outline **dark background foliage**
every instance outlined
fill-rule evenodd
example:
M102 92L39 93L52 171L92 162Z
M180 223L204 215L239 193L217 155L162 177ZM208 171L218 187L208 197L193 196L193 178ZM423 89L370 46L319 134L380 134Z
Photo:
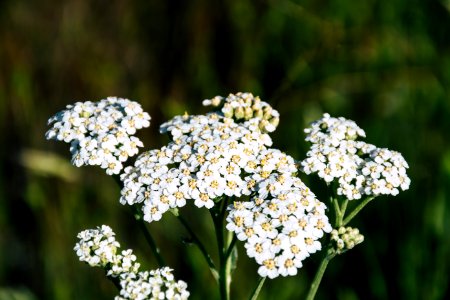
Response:
M79 231L106 223L115 230L124 249L133 248L147 269L157 266L127 208L118 204L119 190L114 181L102 171L92 167L76 168L69 165L68 145L45 140L46 121L52 115L74 101L98 100L113 95L137 100L152 117L151 128L138 133L148 149L162 146L166 138L158 134L158 124L186 110L192 114L204 113L200 100L239 91L249 91L273 105L282 114L279 128L273 135L274 145L301 160L307 151L302 128L325 112L355 120L366 132L368 142L402 152L410 165L411 189L395 197L381 197L370 204L354 222L366 237L365 243L332 261L322 283L317 299L449 299L450 235L450 2L446 0L336 1L313 0L231 1L149 1L7 0L0 4L0 299L111 299L118 293L101 271L80 263L72 250ZM150 225L177 277L188 282L194 299L217 299L216 287L198 250L179 241L187 234L168 214L160 223ZM297 277L276 279L266 284L260 299L302 299L318 264L318 256L312 256ZM256 265L241 252L233 287L233 299L245 299L256 283ZM199 232L211 238L212 224L204 210L188 208L183 211ZM325 186L314 178L301 177L321 196Z

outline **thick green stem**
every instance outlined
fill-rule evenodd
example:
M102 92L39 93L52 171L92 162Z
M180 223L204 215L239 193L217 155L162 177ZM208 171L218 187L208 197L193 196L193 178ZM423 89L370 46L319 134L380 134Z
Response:
M250 300L255 300L257 299L262 288L267 277L260 277L258 281L257 285L251 295L249 299Z
M347 199L345 199L342 204L341 206L340 213L340 226L342 226L343 218L344 218L347 207L349 200Z
M232 249L230 251L230 246L232 242L231 237L231 231L225 238L224 233L224 219L226 211L227 205L226 199L223 199L219 205L221 205L216 209L210 211L213 219L216 235L218 247L220 265L219 274L219 282L220 296L222 300L229 300L230 298L231 268L230 260Z
M347 225L367 204L376 197L371 196L373 197L368 197L366 198L343 220L342 225L343 226Z
M230 245L232 241L231 238L233 234L232 232L228 232L226 239L224 243L224 247L223 258L221 267L222 271L222 278L224 282L226 295L226 299L230 299L230 295L231 275L231 271L232 267L231 262L231 255L234 246Z
M177 218L186 229L190 235L191 238L194 244L195 243L196 244L203 255L209 267L212 274L216 281L220 280L219 279L219 275L218 273L215 265L203 244L192 229L190 227L186 220L180 215L178 215Z
M328 264L333 257L335 256L335 254L331 248L329 248L326 255L323 258L321 262L314 278L311 284L306 300L312 300L314 299L319 286L324 274Z

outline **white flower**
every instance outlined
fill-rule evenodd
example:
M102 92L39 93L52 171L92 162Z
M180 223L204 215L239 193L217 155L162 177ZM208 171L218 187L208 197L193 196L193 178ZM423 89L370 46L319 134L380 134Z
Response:
M46 134L47 139L52 139L61 140L70 144L72 156L72 163L77 166L88 165L100 165L110 175L115 174L119 174L123 166L120 163L126 161L128 157L138 154L138 147L143 147L142 143L138 138L131 136L139 129L149 126L150 117L147 113L143 112L141 107L138 103L125 99L113 97L109 97L98 102L78 102L73 105L68 105L65 110L58 113L49 119L48 124L53 126Z
M109 226L103 225L97 228L83 231L78 234L79 242L75 245L74 249L79 257L80 261L84 261L91 266L96 266L105 267L109 263L113 263L115 258L117 249L120 245L115 239L115 234Z
M342 118L333 118L327 113L322 118L312 123L310 127L304 130L307 134L306 140L312 143L311 148L307 153L307 158L301 162L302 171L308 174L315 173L328 183L338 182L337 195L344 195L348 200L360 199L364 196L376 196L382 194L398 195L399 189L404 190L409 188L410 180L406 174L407 164L400 153L386 149L376 147L361 141L355 141L356 138L365 136L365 132L352 121Z
M332 229L325 214L325 205L316 199L313 193L297 178L292 176L288 173L284 174L274 173L257 185L256 190L258 198L253 197L247 202L236 202L229 208L230 212L227 217L227 229L235 233L238 239L244 242L248 257L253 257L260 266L258 272L260 276L274 278L280 275L284 276L295 275L297 271L302 265L302 260L321 248L319 238L323 236L324 231L329 233Z
M144 219L150 222L161 219L163 213L172 208L184 206L189 199L198 207L212 208L217 198L225 195L229 197L235 196L250 195L251 191L255 187L256 179L248 175L250 161L255 162L254 170L260 170L266 174L277 171L284 172L292 172L296 171L294 160L277 150L265 151L266 145L271 143L270 138L256 127L251 120L243 123L237 123L232 119L214 113L203 116L178 116L161 126L161 132L169 132L174 140L160 149L147 152L138 157L133 167L125 169L121 177L124 184L120 203L127 204L143 203ZM270 155L270 165L258 169L257 153L262 151L266 155ZM162 206L159 196L151 197L152 194L159 195L163 194L172 199ZM166 175L173 173L170 185L165 181Z
M187 284L183 281L175 281L171 268L165 267L160 269L136 273L126 273L121 276L120 284L122 288L120 291L120 296L116 296L115 300L120 300L124 299L128 300L165 299L174 299L181 300L188 299L189 293L187 290Z

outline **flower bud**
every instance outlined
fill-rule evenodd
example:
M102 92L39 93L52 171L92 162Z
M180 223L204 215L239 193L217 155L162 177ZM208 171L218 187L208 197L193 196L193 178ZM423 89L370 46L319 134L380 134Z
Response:
M222 107L222 112L223 112L225 117L228 118L232 118L234 113L233 109L230 104L226 103L225 102L223 109Z
M250 107L246 107L245 109L245 113L244 118L247 120L251 119L253 116L253 111Z
M245 113L243 107L240 106L235 109L234 115L237 120L244 118Z
M215 107L219 106L220 105L223 98L224 97L217 96L212 99L211 100L211 105Z

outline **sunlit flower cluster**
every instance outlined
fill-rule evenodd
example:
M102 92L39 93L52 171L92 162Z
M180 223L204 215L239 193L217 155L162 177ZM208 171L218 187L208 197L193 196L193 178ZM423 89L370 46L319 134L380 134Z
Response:
M304 259L321 248L319 240L325 232L331 231L331 227L325 214L325 205L316 199L314 195L295 175L298 170L293 158L276 149L270 148L272 141L267 134L268 128L261 128L261 121L277 117L269 113L278 114L266 104L249 94L240 93L226 98L217 97L203 102L208 105L219 106L223 100L222 113L211 113L204 116L178 116L161 126L160 132L170 134L172 141L167 146L141 154L133 167L127 167L121 177L123 184L121 204L141 204L145 220L149 222L160 220L163 213L170 209L184 206L189 199L198 207L211 208L224 197L248 197L249 201L236 202L230 207L227 222L227 229L236 233L239 240L246 241L247 254L260 264L259 275L271 278L296 274ZM263 120L248 111L248 115L240 115L240 110L247 107L262 111ZM229 107L233 108L230 114Z
M352 121L342 118L334 118L325 113L322 118L312 123L311 127L305 129L307 135L305 140L312 144L310 149L307 153L307 158L301 162L302 171L308 174L314 173L328 183L338 181L337 195L343 195L350 200L359 199L363 196L376 196L382 194L398 195L400 189L405 190L409 188L410 180L406 173L408 165L400 153L386 149L383 149L356 139L360 137L365 137L365 132Z
M150 117L147 113L143 111L141 105L136 102L125 99L113 97L109 97L98 102L78 102L73 105L68 105L65 110L58 113L48 120L48 124L53 126L46 134L47 139L54 139L70 143L70 149L72 156L72 163L78 167L85 165L97 165L106 170L107 174L118 174L123 167L122 163L130 157L138 154L138 147L144 146L138 138L133 136L138 129L144 128L150 126Z
M187 200L192 200L196 206L210 208L214 206L214 200L222 196L237 197L250 194L257 176L269 176L265 169L270 168L274 163L288 164L288 160L279 162L278 154L274 154L272 160L268 160L265 167L261 167L260 159L261 155L272 142L269 136L258 130L256 119L252 119L242 123L235 123L232 119L214 113L204 116L179 116L161 126L161 131L170 133L173 141L160 149L148 151L139 156L133 167L126 167L121 177L124 184L122 191L121 204L132 204L143 203L144 219L149 222L159 220L164 212L172 208L183 207ZM295 166L292 159L290 165Z
M82 231L78 235L79 242L75 245L74 249L79 257L80 261L84 261L91 266L104 268L108 277L119 279L121 288L119 296L115 297L115 300L179 299L187 299L189 295L186 282L180 281L175 281L171 269L167 267L155 270L139 272L140 264L136 262L136 258L131 249L125 250L118 254L117 253L120 244L115 239L115 234L109 226L103 225L94 229L90 229Z
M131 249L125 250L118 254L117 254L120 244L115 239L115 234L109 226L103 225L95 229L90 229L82 231L78 235L79 242L75 245L74 249L79 257L80 261L84 261L93 267L99 267L106 268L108 275L115 277L126 272L136 272L139 268L140 264L135 262L136 258Z
M240 92L235 94L231 94L227 97L217 96L211 99L207 99L203 101L203 105L206 106L220 107L223 115L228 118L232 118L237 121L254 119L258 119L258 126L261 131L266 132L274 132L279 123L279 113L275 110L267 103L263 101L258 97L254 97L252 93L242 93Z
M171 268L165 267L160 269L136 273L128 273L121 276L120 284L122 288L120 291L120 296L116 296L114 300L160 300L164 299L179 300L188 299L189 293L187 290L187 284L183 281L175 281Z
M258 272L260 276L272 278L280 276L292 276L297 274L297 270L302 267L302 261L311 254L321 249L321 245L318 240L323 236L324 232L331 232L331 227L325 212L326 206L316 199L314 194L308 189L300 179L286 174L273 173L266 179L259 181L257 191L250 201L243 202L237 201L231 206L227 221L227 229L234 232L239 240L244 241L248 256L253 257L260 266Z

